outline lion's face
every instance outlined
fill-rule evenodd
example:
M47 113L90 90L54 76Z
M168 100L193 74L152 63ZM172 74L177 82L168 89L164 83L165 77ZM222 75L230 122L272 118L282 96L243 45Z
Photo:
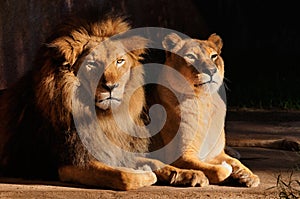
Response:
M81 79L84 80L84 86L88 89L93 93L94 92L95 101L95 105L97 109L104 111L118 108L122 102L126 91L126 86L129 81L131 81L131 69L139 64L139 55L134 54L134 52L126 52L128 51L121 41L109 41L96 46L92 48L91 52L86 56L83 59L80 70L83 71L84 78Z
M186 78L190 85L197 94L200 90L205 91L211 93L217 92L222 84L224 75L224 65L223 60L220 54L222 46L222 41L220 37L214 34L210 36L208 40L182 39L177 35L173 33L167 36L166 37L163 43L164 47L173 53L168 53L167 60L166 64L174 68L182 74Z
M122 56L118 56L118 58L106 67L105 71L100 80L96 90L95 97L95 105L99 108L105 110L110 108L114 108L118 107L121 103L124 93L126 82L128 82L130 75L130 67L131 69L130 62L132 61L128 55L124 55Z

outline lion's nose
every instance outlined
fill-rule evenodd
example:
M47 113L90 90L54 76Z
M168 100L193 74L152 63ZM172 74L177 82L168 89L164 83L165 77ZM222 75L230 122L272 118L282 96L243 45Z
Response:
M112 89L114 89L120 85L118 83L114 84L107 83L103 83L102 86L103 88L110 92L114 90Z

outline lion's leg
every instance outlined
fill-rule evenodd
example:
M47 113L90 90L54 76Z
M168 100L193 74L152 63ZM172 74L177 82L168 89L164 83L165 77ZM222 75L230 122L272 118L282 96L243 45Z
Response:
M202 187L207 185L210 183L209 182L207 178L203 172L198 170L184 169L177 168L173 166L165 164L159 160L147 158L139 158L138 163L138 165L142 166L146 165L150 166L153 171L156 175L158 179L158 181L168 183L172 185L180 185L197 186L197 185Z
M227 164L222 163L218 165L214 164L207 163L199 160L196 156L190 155L183 155L177 160L171 165L173 165L180 168L186 169L190 169L199 170L203 172L209 180L210 183L214 184L218 184L222 182L229 177L232 171L232 168Z
M135 189L146 186L149 186L155 183L157 179L154 173L150 171L144 171L136 170L125 168L113 168L106 165L100 162L92 161L87 166L83 168L76 166L64 166L59 168L59 176L61 181L78 183L86 185L90 185L94 186L110 188L118 190L128 190Z
M215 164L219 164L223 162L225 162L229 164L232 168L232 172L231 176L235 179L240 180L238 181L242 184L244 184L248 187L256 187L260 184L260 180L258 176L254 174L253 173L251 170L244 165L238 160L229 156L230 155L225 154L225 152L222 152L222 153L211 161L210 162L210 163Z

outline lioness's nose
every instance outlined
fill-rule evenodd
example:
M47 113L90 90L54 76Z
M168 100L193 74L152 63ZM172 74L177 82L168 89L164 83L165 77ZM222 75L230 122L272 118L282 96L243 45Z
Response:
M217 72L217 68L204 68L202 71L202 72L207 74L211 76Z

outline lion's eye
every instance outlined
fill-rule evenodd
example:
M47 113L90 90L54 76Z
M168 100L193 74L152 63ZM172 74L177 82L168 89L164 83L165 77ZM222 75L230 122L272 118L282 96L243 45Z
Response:
M191 60L196 60L197 59L195 55L191 53L189 53L185 55L185 57Z
M214 61L218 58L218 54L215 53L211 55L211 60Z
M119 67L123 66L125 63L125 59L118 59L116 62L116 66Z
M94 61L87 61L86 67L88 71L90 71L97 68L98 67L98 63Z

